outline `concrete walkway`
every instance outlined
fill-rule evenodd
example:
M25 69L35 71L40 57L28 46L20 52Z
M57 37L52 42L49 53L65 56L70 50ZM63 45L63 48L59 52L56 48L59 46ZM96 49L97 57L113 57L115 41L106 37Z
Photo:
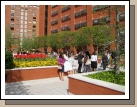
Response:
M19 82L10 83L6 83L5 86L5 94L8 95L72 95L72 94L68 92L68 78L66 75L64 78L64 81L61 81L58 77L45 79L32 80Z

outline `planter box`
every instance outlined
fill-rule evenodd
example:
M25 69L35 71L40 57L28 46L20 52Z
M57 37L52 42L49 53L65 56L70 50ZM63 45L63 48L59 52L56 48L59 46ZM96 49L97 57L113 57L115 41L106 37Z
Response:
M69 80L69 87L68 91L73 94L78 95L125 95L125 86L117 85L118 84L109 83L104 81L93 79L86 77L82 76L85 75L92 74L90 73L84 73L82 74L78 74L70 75L68 76ZM95 73L97 72L93 72L91 73Z
M33 67L23 68L19 68L7 70L5 71L5 75L7 76L5 81L6 83L15 82L23 81L28 80L42 79L46 78L59 77L58 71L58 67L56 66L47 66L45 67ZM68 74L66 73L63 75L65 76Z

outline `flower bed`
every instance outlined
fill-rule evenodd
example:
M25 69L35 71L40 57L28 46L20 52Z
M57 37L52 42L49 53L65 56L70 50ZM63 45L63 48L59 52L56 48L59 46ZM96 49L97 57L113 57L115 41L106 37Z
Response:
M14 58L20 59L23 58L46 58L46 54L41 54L43 53L39 54L20 54L14 55Z
M26 58L18 58L20 59L16 58L13 60L13 61L15 65L15 68L19 68L30 67L46 66L53 66L58 65L57 59L53 58L28 58L30 59Z

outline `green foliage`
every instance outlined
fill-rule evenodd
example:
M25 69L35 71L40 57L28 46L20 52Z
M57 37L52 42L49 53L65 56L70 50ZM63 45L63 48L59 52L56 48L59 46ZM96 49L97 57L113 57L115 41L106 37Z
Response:
M77 48L85 46L90 45L90 41L89 36L85 34L84 36L83 34L79 32L75 32L73 36L73 38L72 45L76 47Z
M108 82L117 84L125 86L125 72L121 72L118 74L117 75L115 71L105 71L103 72L96 73L94 74L90 74L85 77L87 77L95 79L102 80Z
M6 49L10 50L11 48L12 43L11 38L12 35L10 30L10 26L8 24L5 29L5 45Z
M12 53L8 51L6 51L5 54L5 69L10 69L14 68L13 57Z

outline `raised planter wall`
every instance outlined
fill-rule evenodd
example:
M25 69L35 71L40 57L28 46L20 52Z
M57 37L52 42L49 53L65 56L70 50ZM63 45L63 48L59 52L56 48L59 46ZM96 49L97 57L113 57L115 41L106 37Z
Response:
M7 77L6 81L5 81L6 83L15 82L23 81L28 80L42 79L47 78L57 77L59 76L58 71L58 70L57 66L53 66L51 67L35 67L29 68L31 67L27 68L20 68L8 70L5 71L5 73ZM66 73L63 75L65 76L68 74Z
M116 84L104 82L102 81L89 78L82 76L79 74L74 74L73 76L69 76L69 89L68 89L70 93L77 95L125 95L124 88L124 86L120 86ZM85 80L83 79L86 78ZM121 89L123 90L120 90Z

